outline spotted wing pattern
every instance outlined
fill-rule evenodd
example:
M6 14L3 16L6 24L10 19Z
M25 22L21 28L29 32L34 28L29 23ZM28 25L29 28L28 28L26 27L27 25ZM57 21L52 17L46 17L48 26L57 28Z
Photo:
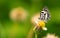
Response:
M51 17L49 11L47 7L44 7L40 14L40 20L44 20L46 23L50 18Z

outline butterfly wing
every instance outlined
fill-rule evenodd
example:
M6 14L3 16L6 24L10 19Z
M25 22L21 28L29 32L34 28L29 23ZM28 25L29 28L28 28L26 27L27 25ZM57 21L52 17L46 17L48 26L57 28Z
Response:
M40 20L44 20L46 23L50 18L51 17L48 9L48 8L44 7L40 14Z

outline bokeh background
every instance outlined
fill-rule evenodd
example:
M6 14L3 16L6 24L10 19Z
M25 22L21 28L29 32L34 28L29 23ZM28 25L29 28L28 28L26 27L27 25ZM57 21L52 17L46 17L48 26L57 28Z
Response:
M38 12L40 12L44 6L47 6L50 12L51 16L51 18L46 25L46 27L49 29L47 31L43 31L38 34L38 38L43 38L41 37L46 36L47 33L52 33L58 36L59 38L60 36L60 0L0 0L0 38L27 38L29 34L29 32L33 25L31 22L31 17ZM21 7L28 11L28 16L26 20L17 22L11 20L9 16L10 12L13 8L18 8L16 7ZM31 34L32 34L32 33L31 32ZM34 35L33 36L34 38Z

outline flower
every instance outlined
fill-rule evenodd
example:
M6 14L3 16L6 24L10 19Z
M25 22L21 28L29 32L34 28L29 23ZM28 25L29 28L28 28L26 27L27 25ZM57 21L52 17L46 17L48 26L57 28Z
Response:
M32 18L31 20L32 22L35 26L33 30L42 28L42 30L47 30L47 28L45 26L45 22L44 21L39 19L40 18L40 14L38 13L39 14L35 14Z
M17 7L19 8L13 8L10 13L10 18L14 21L16 21L25 20L27 16L27 11L21 7Z
M40 16L40 14L38 13L34 15L33 15L31 19L31 21L35 26L35 21L36 21L40 20L38 19Z
M44 38L57 38L59 37L54 34L49 34L48 32L47 36L43 37Z

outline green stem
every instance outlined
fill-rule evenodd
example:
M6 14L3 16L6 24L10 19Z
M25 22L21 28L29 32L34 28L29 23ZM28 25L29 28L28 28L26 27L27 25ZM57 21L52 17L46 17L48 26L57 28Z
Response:
M35 38L37 38L37 34L35 32Z

